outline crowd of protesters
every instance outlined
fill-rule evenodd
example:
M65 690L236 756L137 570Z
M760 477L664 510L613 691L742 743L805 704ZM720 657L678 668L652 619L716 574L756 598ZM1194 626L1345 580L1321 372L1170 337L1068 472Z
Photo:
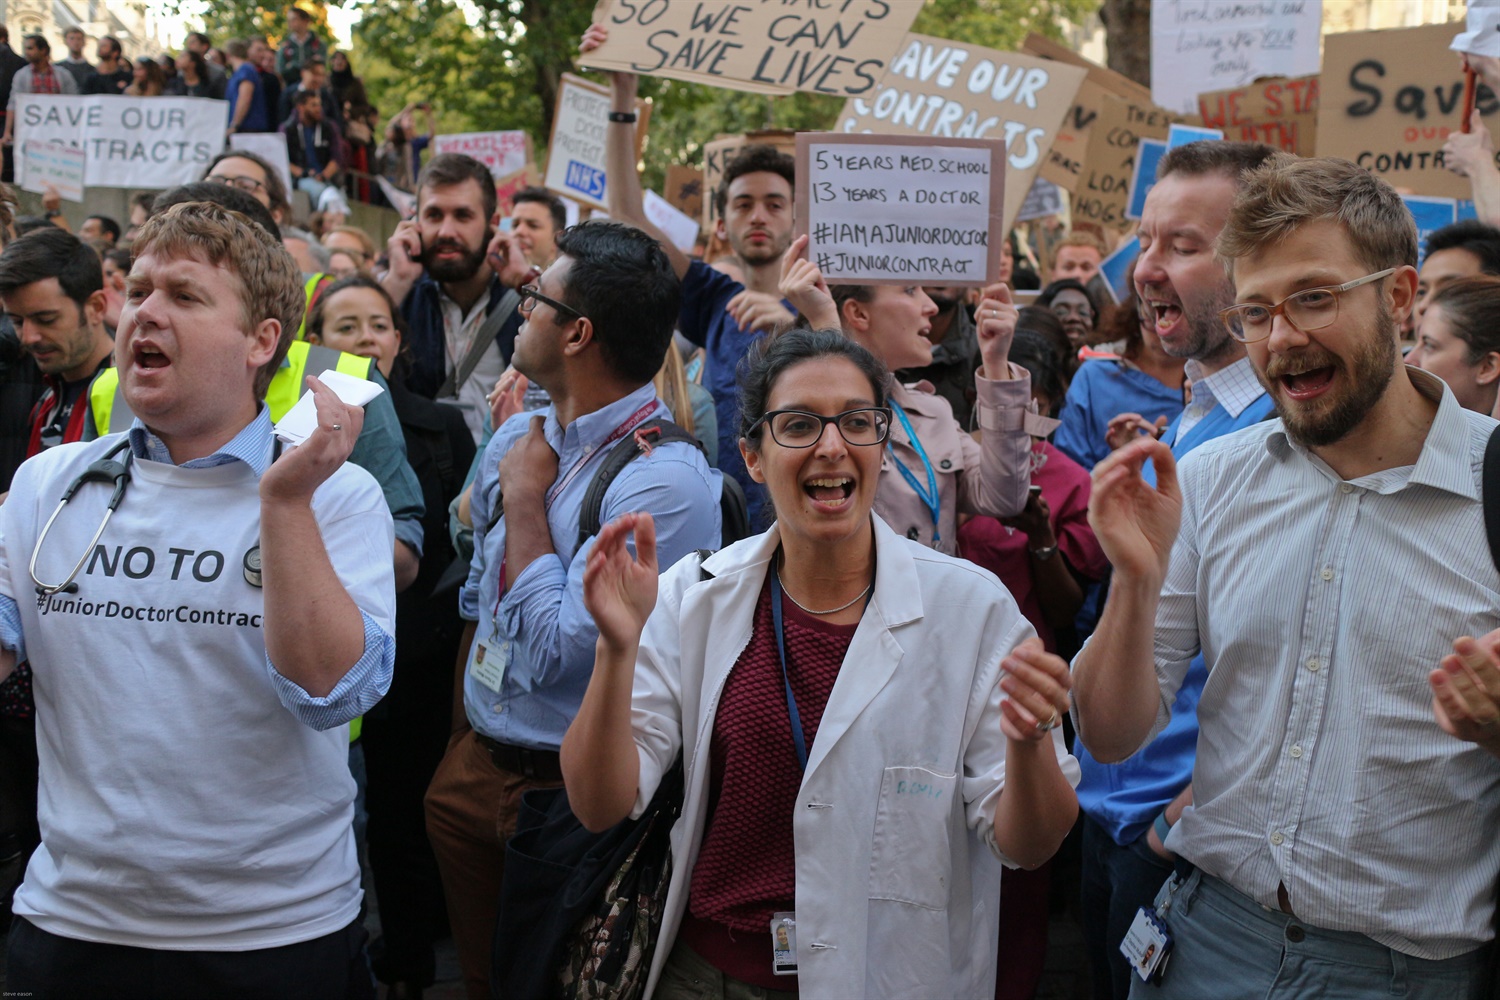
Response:
M725 164L711 253L686 254L648 220L634 152L635 77L609 74L608 217L569 226L563 200L537 187L500 202L489 168L461 154L428 155L433 109L414 102L381 129L360 80L293 7L285 40L190 38L175 58L127 60L117 40L68 31L63 60L37 35L0 55L9 93L222 96L229 133L284 132L294 190L256 153L226 148L194 183L132 199L130 219L16 216L8 188L0 205L0 798L0 919L8 928L7 990L49 997L416 997L435 982L437 944L451 935L468 997L491 997L511 837L528 793L565 787L578 822L596 832L640 816L675 782L683 789L643 987L653 997L1034 997L1058 908L1080 919L1094 997L1479 997L1490 971L1500 845L1500 536L1486 532L1500 352L1500 219L1460 222L1419 239L1392 187L1343 159L1296 157L1253 142L1199 141L1167 152L1134 233L1141 245L1122 294L1100 271L1118 236L1046 222L1008 234L997 281L983 287L830 284L794 235L796 163L770 146L746 145ZM370 174L415 194L416 210L382 243L346 218ZM282 443L303 391L314 398L310 432ZM362 884L373 885L380 935L369 941ZM329 386L373 386L362 408Z

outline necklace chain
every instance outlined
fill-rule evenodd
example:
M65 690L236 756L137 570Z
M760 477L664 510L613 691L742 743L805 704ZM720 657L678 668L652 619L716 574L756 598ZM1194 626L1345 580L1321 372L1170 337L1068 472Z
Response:
M796 606L808 615L823 616L837 613L847 609L867 595L873 587L873 580L857 595L847 603L834 609L824 610L816 610L808 608L796 600L785 587L779 576L779 569L772 568L781 584L782 592Z

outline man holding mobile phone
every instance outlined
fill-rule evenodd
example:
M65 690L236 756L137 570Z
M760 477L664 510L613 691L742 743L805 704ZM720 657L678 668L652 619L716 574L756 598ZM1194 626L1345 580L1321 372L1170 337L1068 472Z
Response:
M516 239L498 228L497 199L493 178L483 163L462 154L440 154L429 162L417 179L417 218L400 223L387 244L391 267L381 282L401 308L408 326L414 362L406 383L412 391L459 407L477 442L482 435L488 407L485 396L509 364L512 347L521 324L518 289L535 274Z

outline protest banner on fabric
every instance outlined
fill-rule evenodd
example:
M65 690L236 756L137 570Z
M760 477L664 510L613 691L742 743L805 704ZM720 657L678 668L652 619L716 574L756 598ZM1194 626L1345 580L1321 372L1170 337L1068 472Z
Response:
M85 168L85 155L82 149L55 143L45 143L29 140L22 145L23 168L16 171L26 177L21 189L44 195L50 187L62 198L75 202L83 201Z
M1154 105L1143 105L1121 98L1107 95L1098 119L1093 123L1084 169L1073 197L1072 213L1075 226L1081 222L1095 224L1108 230L1122 230L1130 224L1127 211L1139 140L1147 137L1165 142L1172 124L1180 122L1181 117Z
M1184 115L1198 112L1198 93L1248 85L1259 77L1271 75L1296 76L1318 72L1323 0L1246 0L1232 3L1221 0L1153 0L1150 13L1151 33L1152 100L1160 106Z
M1202 125L1224 130L1227 140L1258 141L1301 156L1316 155L1316 119L1319 100L1319 75L1310 75L1296 78L1276 77L1258 80L1249 86L1202 93L1198 98L1198 112Z
M527 162L520 170L496 179L497 206L502 215L509 215L514 205L514 196L524 188L542 186L542 175L535 164Z
M605 141L611 103L610 90L565 72L560 80L544 180L545 187L594 208L606 208L606 180ZM650 117L651 102L638 100L636 104L635 155L639 160Z
M718 220L718 211L716 196L727 164L741 148L747 145L769 145L788 155L795 155L796 133L790 130L761 130L733 136L720 135L704 146L703 190L704 194L701 213L703 230L711 234Z
M1080 56L1064 46L1036 33L1029 34L1021 49L1025 53L1086 69L1088 75L1081 85L1055 136L1040 171L1040 176L1070 192L1075 189L1086 153L1090 129L1099 112L1106 94L1132 99L1141 104L1150 104L1150 91L1129 78Z
M653 191L647 190L644 194L644 209L646 217L671 240L672 244L685 253L691 253L696 245L699 232L699 224L696 218L688 215L679 210L665 198Z
M1327 35L1317 120L1317 155L1346 157L1377 174L1398 189L1437 197L1462 198L1470 195L1470 182L1445 168L1441 151L1449 133L1460 128L1464 85L1459 59L1448 47L1457 29L1453 24L1437 24L1418 27ZM1495 94L1481 81L1476 90L1475 114L1490 117L1500 106Z
M808 258L817 264L828 282L979 286L999 278L1000 246L1006 231L1004 220L1006 159L1003 139L934 139L929 137L801 132L797 138L797 233L810 235Z
M229 138L229 147L252 153L267 161L278 171L288 192L294 190L285 135L278 132L271 133L236 133Z
M1006 152L1005 226L1011 226L1087 73L1083 68L1018 53L1008 53L912 33L871 96L850 98L839 116L837 132L928 136L940 141L952 138L999 139Z
M80 96L15 94L15 140L23 149L26 142L56 143L84 150L86 187L162 189L197 180L215 155L223 150L228 102L188 97L132 97L97 95ZM17 175L26 170L22 156ZM18 175L17 182L24 187L28 180Z
M1039 176L1034 181L1017 215L1016 222L1023 222L1052 215L1060 214L1063 210L1063 189Z
M700 168L676 164L668 166L666 171L664 197L676 209L694 219L697 225L703 217L704 187L704 171Z
M467 155L486 165L497 180L511 175L525 168L532 158L531 140L529 134L521 130L497 131L435 135L433 142L433 154L456 153Z
M579 60L586 68L632 72L760 93L789 94L799 90L841 96L871 93L920 10L921 3L856 0L814 4L703 2L699 0L598 0L591 19L609 27L609 40Z

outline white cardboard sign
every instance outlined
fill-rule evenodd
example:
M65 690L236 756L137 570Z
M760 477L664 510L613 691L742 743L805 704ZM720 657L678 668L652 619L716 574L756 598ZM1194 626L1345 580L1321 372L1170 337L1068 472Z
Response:
M525 168L530 159L530 145L528 133L520 130L496 131L437 135L433 142L433 154L457 153L469 156L486 165L497 180L511 175Z
M85 155L82 150L58 143L44 143L31 140L24 143L22 159L25 166L16 173L24 175L23 190L44 194L49 186L63 198L75 202L83 201L85 169Z
M1319 72L1322 0L1152 0L1150 16L1151 32L1152 100L1159 106L1186 116L1198 113L1198 94L1245 86L1264 76L1300 76Z
M686 253L691 253L696 243L699 232L699 225L696 219L683 213L656 192L648 190L644 195L644 209L646 217L655 225L665 233L676 247Z

